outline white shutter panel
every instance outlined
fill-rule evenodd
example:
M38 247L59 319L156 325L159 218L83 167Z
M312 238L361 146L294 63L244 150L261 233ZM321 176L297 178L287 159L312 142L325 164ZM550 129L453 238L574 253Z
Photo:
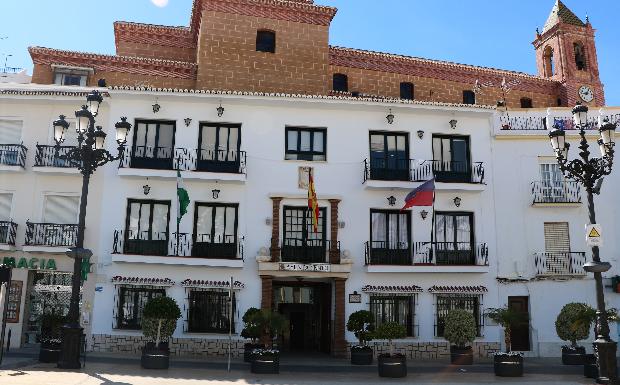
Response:
M23 121L19 120L8 120L0 119L0 144L20 144L21 142Z
M46 197L43 221L46 223L69 224L77 224L78 218L79 203L80 197L74 196L61 196L49 195Z
M1 194L0 195L0 221L5 221L9 219L10 218L11 210L12 194L7 193L3 193Z
M570 252L570 247L569 228L567 222L560 222L558 223L544 223L545 249L547 253L566 253Z

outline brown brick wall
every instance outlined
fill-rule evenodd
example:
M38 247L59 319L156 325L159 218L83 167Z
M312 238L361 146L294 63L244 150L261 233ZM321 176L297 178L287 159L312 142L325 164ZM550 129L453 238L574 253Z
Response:
M334 282L335 284L335 300L334 323L334 337L332 350L332 354L337 357L346 357L347 353L347 343L345 337L345 290L346 278L335 278Z
M309 24L284 20L275 20L259 17L225 13L205 10L203 15L199 35L199 43L197 55L198 70L196 88L201 89L217 89L310 94L327 94L327 76L329 71L328 26ZM256 32L260 29L276 31L276 53L256 52Z
M270 252L272 262L279 261L280 257L279 227L280 225L280 204L283 198L279 197L272 197L272 234Z
M143 43L127 41L117 40L116 44L117 48L115 53L120 56L153 58L187 62L194 62L196 59L196 48L191 48L177 47L161 45Z
M31 82L38 84L54 84L54 78L52 69L50 65L40 64L34 64L32 78Z
M338 230L339 206L340 200L336 199L330 199L331 214L330 223L330 229L331 247L329 251L329 258L331 264L340 264L340 253L337 247L338 243Z

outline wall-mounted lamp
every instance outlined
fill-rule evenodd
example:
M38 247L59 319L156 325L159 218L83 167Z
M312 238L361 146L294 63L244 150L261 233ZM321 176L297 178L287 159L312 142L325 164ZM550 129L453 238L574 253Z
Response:
M457 123L459 122L455 119L453 119L449 121L450 126L452 129L456 129L457 127Z
M158 103L157 98L155 102L152 106L153 113L157 113L159 112L161 107Z
M270 226L272 226L272 218L266 218L265 221L265 225Z
M222 117L224 113L225 109L226 108L222 107L221 100L218 108L217 106L217 113L218 117Z
M457 196L453 200L456 207L460 207L461 203L461 198Z
M338 223L338 227L341 229L345 228L346 223L343 221L339 221Z
M395 116L393 114L391 109L389 109L389 113L386 117L388 124L393 124Z
M146 184L141 187L143 187L143 191L144 195L148 195L150 192L151 188L148 184L148 177L146 180Z
M219 189L213 189L212 192L213 199L218 199L220 191Z
M424 220L426 219L428 215L428 211L424 210L423 209L420 213L421 218Z
M188 127L189 127L191 123L192 119L190 118L186 118L185 117L184 122L187 128Z
M389 196L391 197L387 197L388 203L390 206L394 206L396 202L396 198L393 196Z
M419 130L418 129L417 134L420 140L421 139L422 139L424 135L424 131L423 130Z

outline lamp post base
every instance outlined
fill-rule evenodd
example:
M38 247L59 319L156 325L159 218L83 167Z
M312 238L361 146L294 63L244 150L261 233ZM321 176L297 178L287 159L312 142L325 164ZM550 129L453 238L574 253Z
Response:
M617 343L613 341L600 341L598 340L593 343L595 351L597 355L599 368L599 377L595 380L599 384L618 385L617 372L617 363L616 355Z
M60 355L57 367L64 369L81 369L81 363L80 359L82 339L83 329L79 324L66 324L61 328L62 336L62 343Z

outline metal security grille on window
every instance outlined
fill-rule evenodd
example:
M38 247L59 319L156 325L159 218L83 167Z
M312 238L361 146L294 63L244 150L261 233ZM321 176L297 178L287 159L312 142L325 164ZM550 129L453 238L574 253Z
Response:
M162 297L165 296L165 289L149 286L119 286L117 290L117 294L114 318L116 322L113 328L124 329L141 329L142 315L145 304L152 298Z
M482 325L481 318L481 296L462 294L443 294L436 296L436 311L435 336L442 337L444 333L445 323L445 319L450 310L457 309L461 309L466 310L472 313L476 322L477 333L480 337Z
M232 307L232 331L234 334L234 321L236 309L236 300L234 292L231 303L229 290L218 290L188 289L187 326L186 331L192 333L228 333L230 325L231 305Z
M415 296L395 296L394 295L371 295L370 300L370 310L375 319L375 326L390 322L395 322L406 327L407 332L407 336L415 336L414 326L415 312Z
M286 150L285 159L292 160L322 161L326 160L326 154L325 150L326 146L326 129L293 128L287 127L286 130Z
M29 313L25 327L25 333L28 343L35 343L44 340L50 340L59 339L58 335L45 327L44 322L44 315L51 314L65 316L67 315L69 308L71 293L72 274L65 273L35 272L33 277L32 286L27 304Z

